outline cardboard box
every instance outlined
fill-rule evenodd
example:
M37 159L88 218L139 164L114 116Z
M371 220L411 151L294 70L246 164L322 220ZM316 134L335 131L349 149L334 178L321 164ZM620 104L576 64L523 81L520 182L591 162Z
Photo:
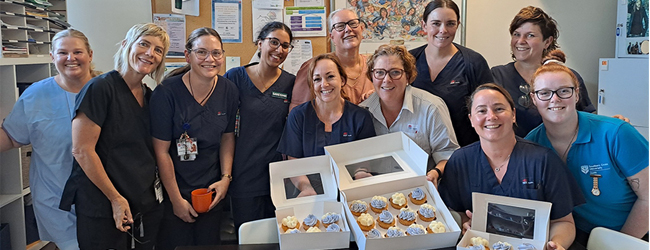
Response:
M421 148L405 135L399 132L347 143L325 147L326 154L332 157L334 171L336 175L349 224L353 233L359 249L432 249L446 247L453 247L456 243L461 231L433 185L425 179L428 155ZM349 204L355 200L361 200L369 202L374 195L381 195L389 199L394 192L402 192L406 196L408 206L417 212L418 206L408 201L408 194L418 186L427 194L427 203L436 207L436 221L442 222L447 227L447 232L442 233L400 237L394 238L366 239L366 234L360 228L349 208ZM353 178L355 171L359 168L368 168L375 176L354 180ZM389 207L390 211L397 221L398 210ZM384 235L386 230L375 224L376 229ZM368 212L376 220L378 215L368 208ZM416 219L416 223L420 224L426 227L430 224ZM396 222L397 226L402 229L408 228Z
M478 193L472 193L473 211L472 226L457 245L457 250L469 250L469 245L471 237L481 237L488 240L490 249L498 241L510 243L515 248L522 244L527 243L532 244L537 250L543 250L545 245L548 240L548 235L550 223L550 211L552 204L547 202Z
M348 248L350 241L350 230L347 223L343 206L337 199L338 192L329 156L319 156L272 163L270 165L271 197L276 208L276 216L280 247L284 250L293 249L327 249ZM342 215L338 223L342 232L326 232L321 220L318 227L322 232L307 233L300 224L300 233L294 234L285 233L281 227L283 218L291 215L296 217L300 223L311 213L320 220L326 212L334 212ZM291 198L293 184L290 184L290 177L306 175L310 176L319 174L322 182L322 191L318 195L298 198Z

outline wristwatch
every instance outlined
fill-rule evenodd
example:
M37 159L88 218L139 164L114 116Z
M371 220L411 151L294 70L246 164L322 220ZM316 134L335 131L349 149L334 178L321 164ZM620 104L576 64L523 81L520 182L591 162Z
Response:
M224 177L227 177L231 182L233 178L232 175L228 174L222 174L221 176L222 180Z

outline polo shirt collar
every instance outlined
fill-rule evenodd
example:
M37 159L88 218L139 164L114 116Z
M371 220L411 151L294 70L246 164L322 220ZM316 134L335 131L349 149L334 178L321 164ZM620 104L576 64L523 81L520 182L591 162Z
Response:
M404 99L403 101L402 110L407 110L411 112L411 113L415 113L414 110L413 97L412 92L412 88L414 88L410 85L407 85L405 89Z
M577 111L578 115L579 129L578 134L574 143L577 144L583 144L588 143L591 141L592 137L592 126L589 119L588 118L585 114L585 113L581 111Z

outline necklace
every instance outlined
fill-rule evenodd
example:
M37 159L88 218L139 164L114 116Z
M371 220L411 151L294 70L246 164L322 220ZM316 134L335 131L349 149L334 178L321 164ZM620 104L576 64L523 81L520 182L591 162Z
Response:
M355 81L360 77L361 77L363 69L363 65L361 65L362 63L361 56L359 56L357 63L354 65L359 65L360 69L356 77L352 77L349 75L348 74L348 79Z
M211 88L209 92L203 99L203 100L199 103L202 107L206 101L211 95L214 90L216 85L216 81L213 79ZM194 96L191 81L191 72L189 72L188 75L188 80L190 88L190 92L193 98Z
M509 159L511 154L509 154L505 161L500 166L495 168L495 170L494 168L495 172L499 172L502 168L502 167L508 163Z
M566 164L567 155L570 148L572 144L575 140L577 135L578 129L578 124L576 124L575 132L574 133L571 140L570 141L563 154L562 155L562 159Z

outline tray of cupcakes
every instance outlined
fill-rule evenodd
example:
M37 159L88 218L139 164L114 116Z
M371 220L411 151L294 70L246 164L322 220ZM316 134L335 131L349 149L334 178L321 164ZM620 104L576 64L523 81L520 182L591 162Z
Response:
M350 230L348 226L343 204L337 201L337 189L332 170L331 161L328 156L312 157L272 163L270 165L271 197L276 208L276 220L280 246L281 249L328 249L349 248ZM294 181L302 178L308 178L316 193L316 195L302 197L301 192L293 186Z
M353 142L326 147L326 153L332 157L333 164L350 229L353 233L359 249L431 249L455 246L461 231L432 183L426 180L425 174L428 155L403 133L394 133Z

